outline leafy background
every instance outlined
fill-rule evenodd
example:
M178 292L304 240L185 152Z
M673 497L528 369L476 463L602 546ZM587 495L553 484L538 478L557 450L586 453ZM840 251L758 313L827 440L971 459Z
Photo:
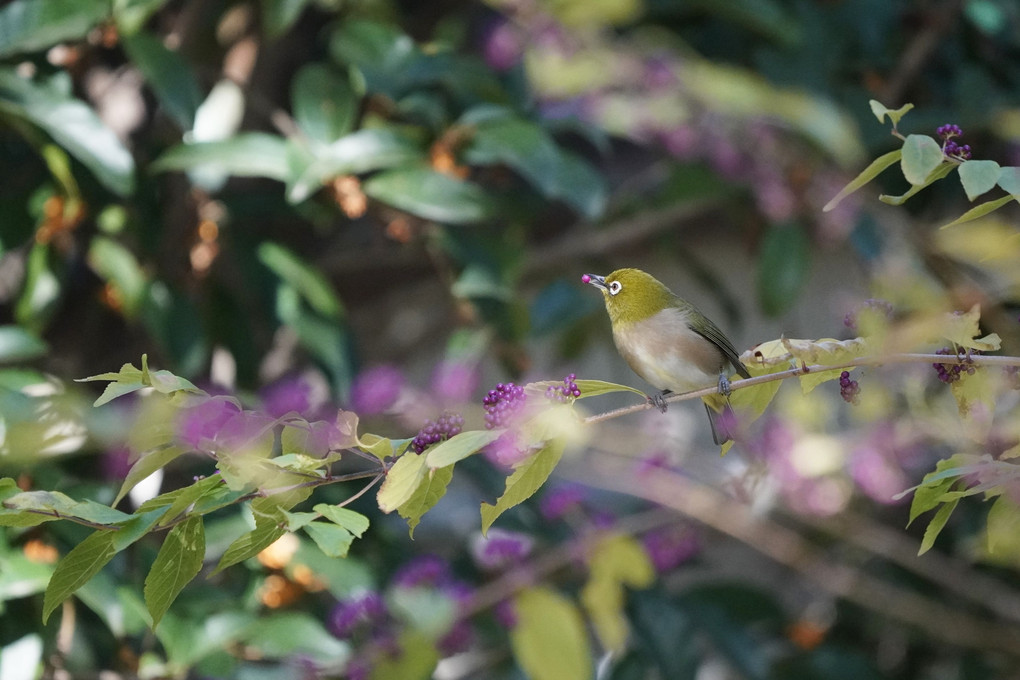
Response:
M587 0L426 3L322 0L13 0L0 8L0 471L16 481L0 490L49 489L103 508L114 502L145 434L129 427L143 398L90 407L100 392L70 380L114 370L146 353L152 365L274 417L295 409L310 421L339 407L358 413L366 430L397 441L413 437L425 421L453 408L479 429L482 397L496 382L557 380L568 373L645 388L616 356L597 294L579 283L580 274L641 265L707 310L743 349L776 337L851 337L843 318L871 296L890 300L901 315L980 309L983 332L999 334L1005 354L1018 355L1019 243L1013 202L980 219L939 231L970 208L971 187L942 182L895 208L876 199L906 192L911 184L888 172L829 211L822 209L869 160L900 147L866 102L916 106L897 126L904 135L929 135L946 122L961 125L977 159L1020 166L1020 13L1008 0L882 2ZM403 517L381 513L371 492L350 505L372 523L357 542L332 529L308 529L213 574L235 537L258 523L234 505L214 511L202 529L205 559L185 565L197 574L151 630L152 593L170 593L184 578L151 586L146 576L169 540L197 546L195 522L135 537L71 599L59 603L43 595L58 558L84 542L92 529L70 521L7 527L0 548L0 678L67 677L430 677L465 678L681 677L830 678L1016 677L1018 618L1015 467L983 488L1000 490L993 515L979 493L954 498L934 549L917 558L925 530L900 494L935 469L980 473L981 455L1002 464L1018 433L958 416L960 389L949 391L927 365L859 371L861 402L844 405L831 382L804 398L793 384L782 389L751 440L722 459L713 454L699 407L633 415L601 424L596 441L565 456L547 487L496 522L523 557L492 565L480 556L478 504L498 498L507 472L479 456L460 461L448 493L409 538ZM197 484L215 469L207 458L182 454L148 495ZM350 630L340 624L379 592L388 613ZM365 485L356 479L318 489L316 503L341 504ZM930 476L929 511L958 491ZM634 400L618 394L582 402L592 413ZM102 524L117 519L92 505L70 512ZM999 391L1001 409L1016 409L1016 391ZM117 506L131 513L146 499L138 494Z

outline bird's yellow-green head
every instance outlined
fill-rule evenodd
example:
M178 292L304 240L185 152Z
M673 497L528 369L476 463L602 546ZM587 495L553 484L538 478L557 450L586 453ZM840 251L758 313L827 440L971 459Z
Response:
M653 315L668 307L676 306L677 298L666 286L649 274L637 269L627 268L617 270L606 276L588 274L582 275L582 282L591 284L602 291L607 310L614 328L640 321Z

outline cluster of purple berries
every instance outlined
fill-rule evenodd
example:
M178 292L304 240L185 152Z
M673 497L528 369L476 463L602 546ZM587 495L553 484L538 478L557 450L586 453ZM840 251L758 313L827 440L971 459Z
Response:
M943 151L944 155L958 158L964 160L970 159L971 155L971 147L965 144L961 145L952 138L957 137L961 137L963 133L960 127L954 124L947 124L937 128L936 134L943 139Z
M523 407L526 397L523 387L510 383L498 383L495 389L489 391L483 401L483 405L486 413L485 418L485 427L490 430L508 426L511 422L513 415Z
M411 442L411 446L417 454L423 453L428 447L458 434L463 430L464 418L457 413L444 412L436 421L428 420Z
M943 348L936 351L936 354L943 355L954 355L961 358L965 356L967 363L948 364L936 363L932 364L938 375L939 380L948 384L952 383L960 379L962 373L973 374L975 369L970 360L971 354L980 354L980 350L968 350L965 355L953 348Z
M871 313L884 316L887 319L891 319L893 315L893 304L885 300L874 298L870 298L850 312L846 313L844 320L844 325L851 330L856 331L857 327L858 316L863 313Z
M572 373L565 377L561 386L552 385L548 386L545 395L550 400L564 403L568 401L572 398L576 398L580 396L581 392L575 381L577 376Z
M855 404L859 402L860 387L858 381L851 379L849 371L843 371L840 376L839 380L840 388L840 394L844 401L848 403Z

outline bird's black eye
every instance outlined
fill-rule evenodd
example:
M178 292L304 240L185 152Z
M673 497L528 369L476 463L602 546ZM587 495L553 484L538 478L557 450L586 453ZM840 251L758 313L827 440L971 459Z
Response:
M622 288L622 284L618 281L613 281L608 284L608 291L614 296L620 292Z

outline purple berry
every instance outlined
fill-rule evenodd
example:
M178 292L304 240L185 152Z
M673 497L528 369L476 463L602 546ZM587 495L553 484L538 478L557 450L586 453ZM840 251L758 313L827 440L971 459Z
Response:
M954 355L960 358L965 359L965 363L945 364L936 362L932 364L938 376L939 380L947 384L950 384L960 379L962 373L972 374L976 371L971 359L971 354L980 354L980 350L968 350L964 353L952 348L945 347L936 351L936 354L943 355Z
M421 454L430 446L450 438L460 433L464 424L464 418L459 413L444 412L436 421L428 420L412 441L411 446L417 454Z
M495 429L508 426L511 422L513 417L524 405L526 398L523 386L518 386L511 382L506 384L498 383L495 389L489 391L483 401L483 405L486 413L485 418L486 429Z
M840 376L839 380L841 397L848 403L857 404L859 400L860 387L858 381L851 379L849 371L843 371Z
M549 400L565 403L574 398L579 397L581 393L579 388L576 384L576 375L572 373L564 378L562 386L551 385L547 388L545 396Z

